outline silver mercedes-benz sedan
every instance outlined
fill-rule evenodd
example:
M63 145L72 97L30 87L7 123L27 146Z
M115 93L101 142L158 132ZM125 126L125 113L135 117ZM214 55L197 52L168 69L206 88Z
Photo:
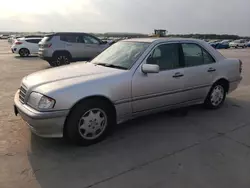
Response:
M26 76L22 81L21 86L14 97L14 110L16 114L20 114L30 127L32 132L43 137L65 137L77 144L88 145L95 143L103 139L107 135L114 125L136 117L165 110L197 104L203 104L209 108L217 109L223 104L226 94L236 89L241 79L242 63L239 59L227 59L204 41L192 39L148 38L146 39L131 39L118 42L107 49L90 62L84 62L41 71Z

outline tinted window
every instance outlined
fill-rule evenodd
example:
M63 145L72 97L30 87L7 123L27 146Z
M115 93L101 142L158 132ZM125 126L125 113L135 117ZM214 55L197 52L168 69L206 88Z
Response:
M76 40L76 36L64 35L62 36L60 36L60 40L62 41L76 43L77 39Z
M212 63L215 62L211 55L199 46L195 44L182 44L183 53L184 57L185 65L186 67L195 66Z
M87 44L99 44L99 41L93 37L86 35L84 37L84 42Z
M160 69L160 70L164 70L173 69L181 67L179 62L179 45L177 44L162 44L164 45L159 45L159 46L155 48L151 55L149 57L147 61L147 63L151 64L155 64L159 65Z
M74 43L84 43L84 41L83 36L73 35L62 35L61 37L60 35L60 40L67 42Z
M26 42L33 43L39 44L38 43L42 40L40 39L28 39L30 40L26 40Z

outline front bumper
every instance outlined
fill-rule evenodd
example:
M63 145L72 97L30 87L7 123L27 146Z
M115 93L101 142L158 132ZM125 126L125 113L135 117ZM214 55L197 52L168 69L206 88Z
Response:
M40 112L32 108L25 104L22 104L19 100L19 91L15 94L14 103L14 110L15 114L20 114L20 115L24 121L28 124L32 132L41 137L47 137L54 138L63 137L63 129L66 118L69 112L69 110L56 111L46 112Z

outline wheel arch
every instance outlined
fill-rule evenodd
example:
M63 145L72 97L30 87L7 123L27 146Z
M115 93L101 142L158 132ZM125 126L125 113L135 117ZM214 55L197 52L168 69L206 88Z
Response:
M113 120L116 122L117 115L115 106L114 105L111 100L107 97L102 95L93 95L91 96L85 97L79 100L71 107L69 112L64 123L63 132L64 136L65 134L66 128L65 124L66 126L69 117L76 107L85 101L90 100L97 100L102 101L107 104L110 108L114 117L112 118L116 118Z
M216 84L218 83L222 83L225 87L227 93L229 90L230 85L228 79L224 78L220 78L216 80L213 84L211 88Z
M30 50L28 48L24 47L20 48L18 51L19 54L20 52L20 51L24 49L27 50L28 50L28 51L30 55Z

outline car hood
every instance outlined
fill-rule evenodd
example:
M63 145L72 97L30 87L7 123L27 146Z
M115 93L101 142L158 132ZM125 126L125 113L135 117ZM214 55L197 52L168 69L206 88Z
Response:
M85 78L82 80L86 80L86 76L90 78L88 79L93 79L97 78L101 76L107 76L127 71L125 70L111 68L93 64L93 63L82 62L80 63L76 63L69 65L53 68L36 72L27 76L23 79L22 84L24 87L31 88L45 84L59 81L64 80L77 78L76 79L83 77Z

